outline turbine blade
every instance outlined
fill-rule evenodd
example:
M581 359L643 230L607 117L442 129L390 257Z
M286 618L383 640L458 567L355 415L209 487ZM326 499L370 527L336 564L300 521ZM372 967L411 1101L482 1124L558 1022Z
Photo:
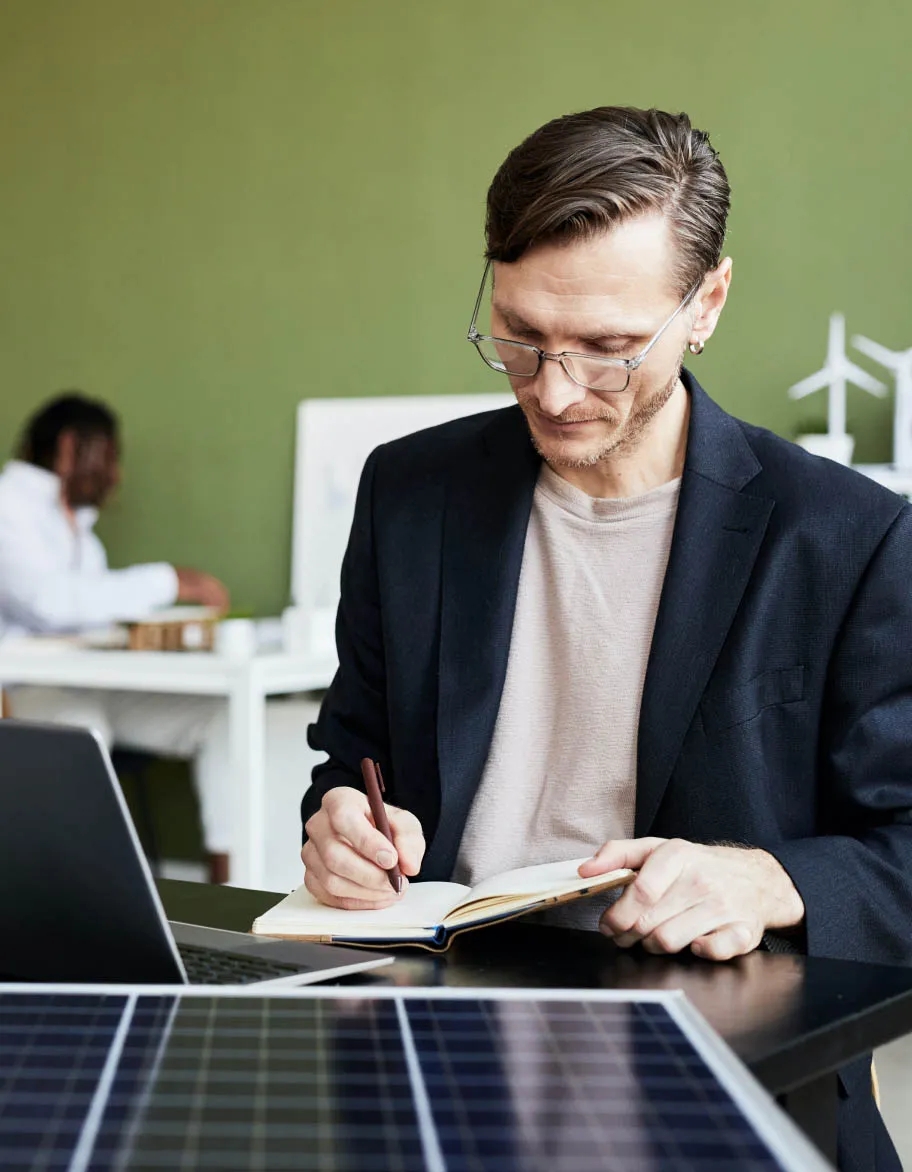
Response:
M831 371L829 367L824 367L819 371L807 377L790 387L788 393L791 398L798 399L828 386L830 382Z
M852 341L853 347L887 368L892 370L896 368L899 359L901 359L901 354L890 350L884 346L863 336L853 336Z
M846 360L844 367L844 377L854 385L878 397L884 397L887 392L886 386L867 372L853 363Z

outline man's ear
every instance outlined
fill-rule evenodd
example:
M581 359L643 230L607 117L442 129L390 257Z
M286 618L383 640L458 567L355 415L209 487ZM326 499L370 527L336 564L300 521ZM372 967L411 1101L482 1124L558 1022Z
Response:
M713 333L727 298L732 276L732 259L726 256L716 268L707 274L695 299L695 315L689 341L705 343Z
M54 473L65 483L75 470L78 442L78 438L74 430L64 430L58 437L53 469Z

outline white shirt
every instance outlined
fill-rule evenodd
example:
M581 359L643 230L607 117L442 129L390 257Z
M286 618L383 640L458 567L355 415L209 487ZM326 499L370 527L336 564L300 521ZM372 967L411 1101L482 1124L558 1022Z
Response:
M591 498L543 464L527 529L506 676L489 754L461 841L454 879L471 886L504 870L590 855L609 839L632 837L634 825L639 713L647 662L671 544L680 487L679 478L635 498ZM560 921L593 928L595 923L576 922L577 913L590 911L571 903Z
M148 616L153 609L174 603L178 587L175 569L162 563L133 566L122 570L109 570L104 546L93 531L98 510L86 507L76 510L74 526L63 506L60 480L52 472L14 459L0 471L0 634L75 631Z

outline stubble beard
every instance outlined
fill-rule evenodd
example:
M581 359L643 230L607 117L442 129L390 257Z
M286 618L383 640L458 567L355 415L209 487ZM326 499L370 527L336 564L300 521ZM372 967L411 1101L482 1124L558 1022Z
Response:
M563 455L558 451L549 450L537 439L524 404L520 403L525 415L533 445L539 456L551 466L572 469L593 468L612 455L628 454L636 448L648 426L670 400L678 383L683 363L678 364L673 376L666 384L643 401L636 404L627 419L620 427L617 433L607 438L602 445L586 455L575 457ZM599 417L609 421L615 418L616 412Z

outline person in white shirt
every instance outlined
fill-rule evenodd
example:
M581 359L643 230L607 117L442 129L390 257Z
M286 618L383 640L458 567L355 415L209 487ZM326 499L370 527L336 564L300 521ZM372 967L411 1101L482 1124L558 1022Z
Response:
M102 403L68 392L42 407L27 424L17 456L0 471L0 636L78 632L126 620L146 618L156 609L177 602L191 602L227 610L230 596L221 581L197 570L155 563L110 570L104 547L93 530L98 514L120 479L119 427L116 416ZM23 686L8 690L8 711L16 718L74 724L96 728L108 743L193 760L212 879L227 880L230 835L226 819L227 721L224 703L214 698Z
M6 630L40 633L78 631L119 621L145 618L155 609L180 601L228 609L229 595L223 584L208 574L159 563L109 570L104 546L93 531L100 509L121 479L117 419L107 407L77 394L62 395L41 409L26 426L18 458L9 462L0 475L0 620Z

